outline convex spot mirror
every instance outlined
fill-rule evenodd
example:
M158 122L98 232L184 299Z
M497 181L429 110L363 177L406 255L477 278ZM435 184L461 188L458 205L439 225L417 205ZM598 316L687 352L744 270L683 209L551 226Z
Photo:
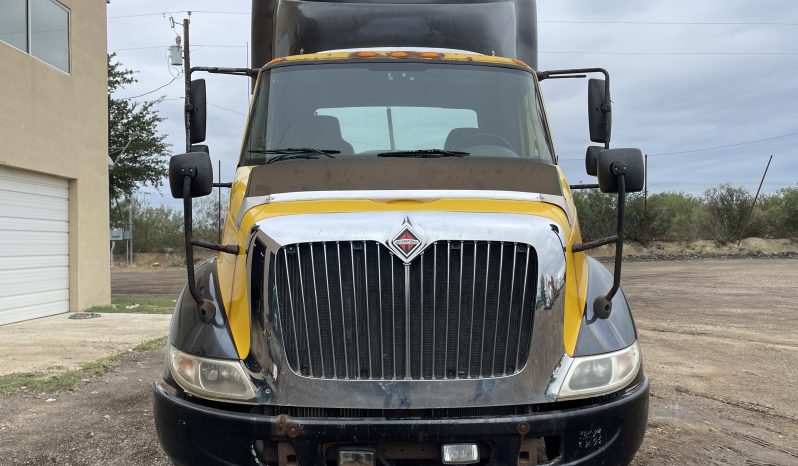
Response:
M597 143L609 143L611 135L611 104L606 87L606 81L602 79L588 79L588 112L590 140Z
M213 188L213 171L210 156L204 152L192 152L181 154L171 157L169 165L169 181L171 193L174 198L184 198L184 176L191 176L191 189L189 195L193 198L205 196L211 193Z
M605 148L600 146L589 146L586 152L585 163L586 173L590 176L597 176L598 156L600 152L605 150Z
M617 148L603 150L598 153L597 173L600 190L606 193L618 193L618 180L616 168L623 167L625 171L625 191L628 193L641 191L644 187L645 171L642 152L638 149L634 148Z

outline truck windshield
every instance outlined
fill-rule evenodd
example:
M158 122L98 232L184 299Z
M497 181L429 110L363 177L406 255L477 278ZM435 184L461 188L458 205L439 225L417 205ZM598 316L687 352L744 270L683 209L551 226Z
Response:
M265 71L261 77L241 161L243 166L266 163L280 149L310 148L336 154L368 156L405 151L455 151L461 155L533 158L549 162L553 160L544 122L543 113L531 73L522 70L484 65L399 62L377 63L352 63L284 66Z

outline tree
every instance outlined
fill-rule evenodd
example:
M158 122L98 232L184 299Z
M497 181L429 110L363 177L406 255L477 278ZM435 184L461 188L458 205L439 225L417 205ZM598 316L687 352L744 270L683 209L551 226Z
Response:
M129 99L119 99L112 97L115 92L137 81L132 70L123 68L121 63L115 60L115 53L108 56L108 121L109 157L114 163L109 172L110 197L116 208L122 199L131 197L142 183L149 183L158 188L167 173L166 164L166 156L170 146L165 142L166 136L159 133L158 126L164 119L155 108L161 99L139 102Z

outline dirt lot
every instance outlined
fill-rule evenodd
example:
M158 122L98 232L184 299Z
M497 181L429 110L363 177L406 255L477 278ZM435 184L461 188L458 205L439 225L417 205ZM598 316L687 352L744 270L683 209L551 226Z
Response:
M795 330L798 320L798 259L747 259L630 263L625 268L625 289L635 312L648 375L652 378L651 411L646 440L635 461L636 465L699 464L798 465L798 341ZM159 376L163 355L161 350L144 353L131 353L107 375L92 379L74 392L20 394L0 399L0 455L3 464L120 465L165 465L152 424L150 382ZM148 272L114 272L113 283L115 292L174 295L181 287L181 269L154 269Z

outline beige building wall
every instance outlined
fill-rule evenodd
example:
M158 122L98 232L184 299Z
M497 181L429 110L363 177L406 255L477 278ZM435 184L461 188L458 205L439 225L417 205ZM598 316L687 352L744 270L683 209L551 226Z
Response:
M107 0L59 0L70 12L70 74L66 73L0 41L0 166L13 167L69 179L69 226L70 310L75 311L110 302L108 154L107 145Z

